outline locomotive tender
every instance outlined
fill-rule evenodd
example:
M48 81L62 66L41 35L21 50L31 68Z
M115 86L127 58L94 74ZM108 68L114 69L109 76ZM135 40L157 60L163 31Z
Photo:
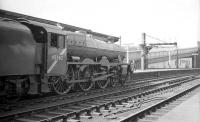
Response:
M128 71L128 65L122 62L125 56L125 48L108 41L107 42L96 39L91 35L84 32L71 32L63 30L60 27L46 24L20 18L16 20L5 18L0 18L0 93L0 97L10 101L16 101L21 96L27 94L36 94L47 93L52 91L58 94L65 94L75 87L75 83L81 90L86 91L90 90L95 84L100 88L106 88L109 84L114 87L117 82L122 84L125 82Z

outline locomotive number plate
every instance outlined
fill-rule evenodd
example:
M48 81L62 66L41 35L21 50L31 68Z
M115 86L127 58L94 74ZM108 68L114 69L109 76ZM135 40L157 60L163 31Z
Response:
M52 59L56 61L62 61L63 59L63 55L52 55Z

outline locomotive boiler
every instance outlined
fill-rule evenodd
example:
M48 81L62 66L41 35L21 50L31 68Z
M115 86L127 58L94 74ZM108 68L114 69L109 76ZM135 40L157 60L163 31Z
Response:
M55 92L58 94L67 94L71 89L75 89L75 86L84 91L87 91L96 86L100 88L105 88L109 85L114 86L118 83L122 84L125 82L128 72L127 68L128 64L122 63L125 56L125 49L109 40L105 41L102 41L85 32L72 32L64 30L57 26L41 23L34 21L23 19L22 18L14 20L6 18L1 18L0 21L0 71L0 97L10 101L14 101L27 94L39 94L51 92Z

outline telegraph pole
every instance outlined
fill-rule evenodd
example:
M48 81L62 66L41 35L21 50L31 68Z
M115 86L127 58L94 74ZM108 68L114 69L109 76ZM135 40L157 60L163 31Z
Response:
M140 45L142 50L141 53L141 70L145 70L146 68L145 62L146 60L146 50L145 52L146 44L146 34L144 33L142 33L142 44Z

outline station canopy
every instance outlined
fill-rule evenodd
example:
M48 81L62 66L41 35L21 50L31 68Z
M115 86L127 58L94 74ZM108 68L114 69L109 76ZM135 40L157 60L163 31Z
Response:
M63 30L75 32L78 31L84 31L88 34L94 35L93 36L94 38L104 41L109 42L107 41L114 43L118 41L119 41L119 37L117 37L101 33L95 32L91 31L93 30L87 29L86 29L70 25L62 23L49 20L39 18L26 15L13 12L0 9L0 17L10 18L11 19L24 18L30 20L39 22L48 24L57 26L58 24L63 27L64 27Z

